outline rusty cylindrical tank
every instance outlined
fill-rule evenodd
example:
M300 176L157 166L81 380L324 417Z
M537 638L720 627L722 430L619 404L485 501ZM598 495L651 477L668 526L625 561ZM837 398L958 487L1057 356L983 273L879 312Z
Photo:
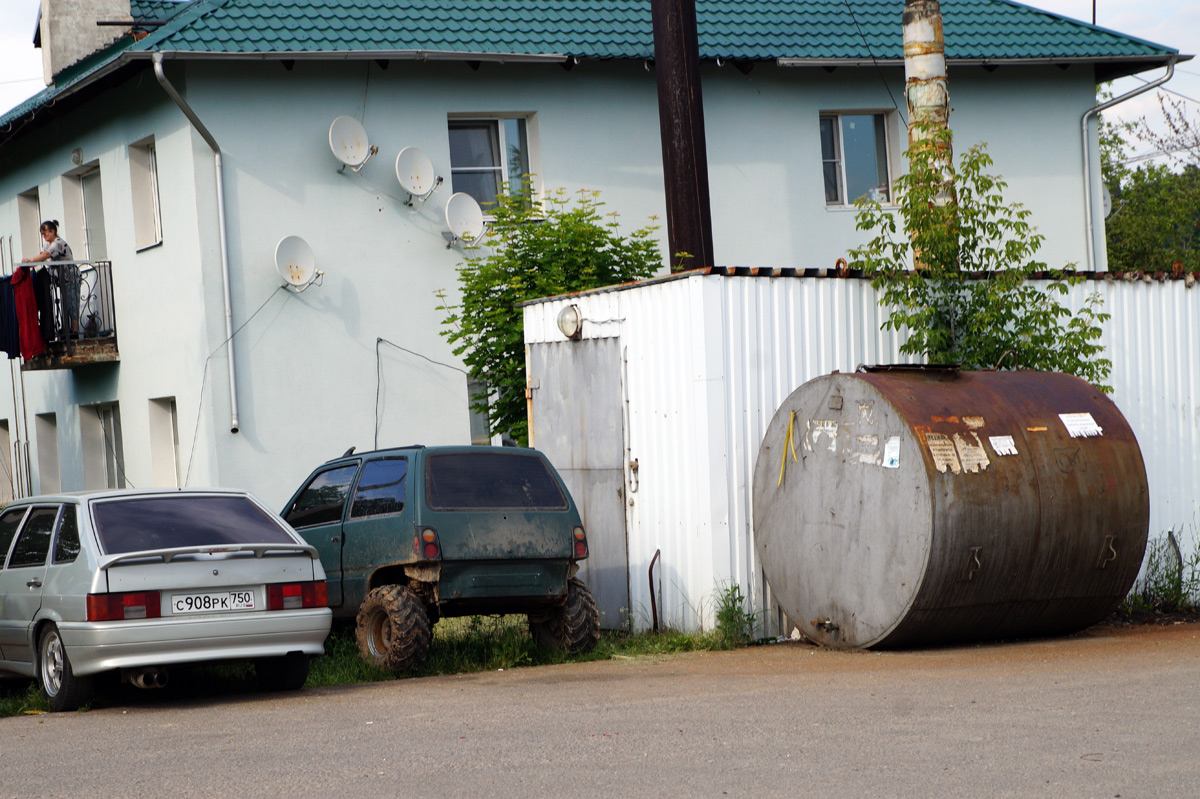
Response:
M1102 392L1074 376L1041 372L963 372L933 367L878 367L853 374L834 374L812 380L791 393L772 419L759 451L754 476L754 532L760 560L774 596L804 636L832 646L902 647L982 639L1059 634L1089 626L1115 610L1139 573L1147 540L1149 511L1146 471L1136 439L1120 411Z

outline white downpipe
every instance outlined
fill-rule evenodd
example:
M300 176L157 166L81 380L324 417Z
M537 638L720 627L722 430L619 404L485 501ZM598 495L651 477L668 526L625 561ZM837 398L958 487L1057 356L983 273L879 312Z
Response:
M230 281L225 216L225 201L223 185L222 154L218 143L166 77L162 67L162 52L153 52L152 57L154 70L157 80L213 151L216 180L220 251L221 255L225 322L231 414L231 433L239 433L239 425L233 340Z
M1085 112L1081 121L1083 152L1083 176L1084 186L1086 230L1087 271L1094 271L1096 258L1094 228L1094 195L1091 184L1089 120L1100 112L1157 87L1170 80L1173 75L1176 60L1173 56L1168 62L1166 74L1162 77L1117 97L1095 106Z

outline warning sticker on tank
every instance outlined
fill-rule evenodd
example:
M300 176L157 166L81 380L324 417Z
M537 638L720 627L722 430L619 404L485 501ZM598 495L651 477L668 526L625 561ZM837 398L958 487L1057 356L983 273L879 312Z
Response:
M882 462L882 466L885 468L895 469L899 468L900 445L900 436L890 436L885 443Z
M854 454L859 463L873 465L879 465L881 461L881 454L879 450L878 435L856 435L855 442L856 449Z
M980 416L962 416L962 423L970 429L978 429L986 425L984 418Z
M835 420L813 420L807 422L807 430L803 447L809 451L822 448L826 449L830 452L836 452L839 423ZM821 442L823 437L829 439L825 442Z
M1016 455L1018 454L1013 436L991 436L988 440L993 450L997 456Z
M962 469L966 473L978 473L986 470L991 463L977 433L971 432L964 435L956 432L953 437Z
M947 436L941 433L925 432L925 440L934 461L935 466L941 474L948 470L955 474L959 474L961 469L956 448L953 441Z
M1072 413L1068 414L1058 414L1071 437L1089 437L1102 436L1103 432L1090 413Z

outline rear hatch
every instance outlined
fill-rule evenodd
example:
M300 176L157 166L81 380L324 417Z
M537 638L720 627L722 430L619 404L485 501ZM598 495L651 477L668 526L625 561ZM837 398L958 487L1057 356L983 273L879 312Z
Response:
M559 595L564 590L567 568L573 556L573 529L580 524L578 513L565 487L545 458L534 450L486 448L429 452L425 460L425 501L419 526L436 528L442 554L442 599L473 596L534 596Z
M125 498L95 502L92 506L93 524L101 551L100 564L109 594L133 592L158 593L161 617L266 611L273 604L280 605L281 586L310 585L324 577L315 566L312 548L296 540L290 532L245 496L180 494ZM294 599L285 606L298 606Z

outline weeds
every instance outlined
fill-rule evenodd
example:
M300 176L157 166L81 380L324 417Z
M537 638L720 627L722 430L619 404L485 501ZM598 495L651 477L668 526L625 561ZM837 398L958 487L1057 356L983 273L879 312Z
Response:
M756 620L754 614L746 610L746 601L737 584L733 583L718 591L716 614L716 628L712 634L719 648L726 649L746 645L751 641Z
M1191 538L1182 543L1190 544L1189 551L1185 555L1173 529L1148 542L1143 572L1125 601L1125 610L1130 611L1144 611L1168 613L1194 609L1200 599L1200 543L1197 525L1193 522Z

